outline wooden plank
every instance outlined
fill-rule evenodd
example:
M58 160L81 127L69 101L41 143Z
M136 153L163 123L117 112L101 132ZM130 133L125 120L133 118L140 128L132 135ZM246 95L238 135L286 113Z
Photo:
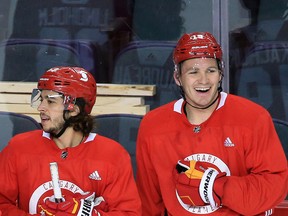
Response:
M97 96L96 101L96 106L101 105L115 105L113 106L120 105L131 106L140 105L144 105L144 98L142 97L132 97L112 96ZM15 104L30 104L30 101L31 95L26 94L22 94L0 93L0 103Z
M7 82L4 81L0 82L0 92L5 93L22 93L31 94L31 93L34 88L37 88L37 83L35 82Z
M15 104L19 103L20 104L30 104L31 97L31 93L30 95L26 94L18 94L4 93L0 93L0 103Z
M150 106L148 105L143 105L139 106L133 106L129 107L125 106L102 106L96 107L94 106L91 113L92 115L105 114L109 114L114 113L118 114L122 113L127 114L131 114L144 115L150 110Z
M94 106L127 106L135 106L144 105L144 98L142 97L126 97L118 96L120 97L110 96L97 96L96 98L96 102Z
M97 95L122 95L129 96L127 95L134 96L152 96L156 94L156 86L154 85L140 85L116 84L100 83L98 84L97 85ZM37 87L37 83L35 82L7 82L4 81L0 82L0 92L5 93L31 94L32 90Z
M102 95L121 95L140 96L152 96L156 94L156 86L154 85L136 85L118 84L97 84L97 94Z

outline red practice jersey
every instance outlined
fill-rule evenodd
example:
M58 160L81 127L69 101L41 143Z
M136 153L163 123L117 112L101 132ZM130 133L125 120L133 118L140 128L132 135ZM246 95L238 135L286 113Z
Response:
M149 216L164 215L165 210L170 216L215 215L256 215L262 213L269 215L274 206L283 200L287 193L287 161L283 149L273 125L272 119L267 110L249 100L222 92L217 107L209 119L199 125L191 125L183 111L185 103L183 99L169 103L150 112L145 116L141 123L138 135L136 156L137 160L137 182L140 195L143 205L143 216ZM210 163L229 176L224 187L224 194L222 198L222 207L213 210L209 205L196 207L185 205L177 195L174 177L176 162L184 159L202 161Z
M141 203L134 178L129 154L120 144L112 140L94 133L91 133L85 141L75 147L62 150L57 147L54 141L50 138L50 134L38 130L17 135L11 139L8 145L0 154L0 209L3 215L19 216L32 215L40 212L38 205L44 199L53 195L53 190L49 162L57 162L58 166L60 181L59 181L63 196L81 192L95 192L96 196L102 196L108 205L109 213L101 212L101 215L128 215L132 216L141 215Z

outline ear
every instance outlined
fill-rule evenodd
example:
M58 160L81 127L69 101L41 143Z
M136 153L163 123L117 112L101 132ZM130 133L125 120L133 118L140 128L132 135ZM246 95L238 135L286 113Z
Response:
M78 105L74 105L73 109L70 111L70 115L72 116L76 116L80 113L80 109Z
M178 86L181 86L181 83L179 79L180 79L180 75L178 71L175 70L173 75L175 82Z

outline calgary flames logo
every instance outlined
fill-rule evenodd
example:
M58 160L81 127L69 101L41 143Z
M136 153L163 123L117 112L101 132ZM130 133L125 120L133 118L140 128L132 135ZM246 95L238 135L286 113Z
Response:
M230 171L227 165L219 158L210 154L201 153L197 154L194 154L187 157L183 160L188 162L191 161L197 161L204 162L212 165L210 166L212 167L220 171L220 172L224 172L229 176L231 175ZM194 214L208 214L213 212L217 210L219 207L213 208L209 205L203 205L199 206L195 205L190 205L183 201L183 196L179 195L179 193L176 188L175 192L178 201L183 208L189 212L193 213ZM185 200L188 197L184 197Z

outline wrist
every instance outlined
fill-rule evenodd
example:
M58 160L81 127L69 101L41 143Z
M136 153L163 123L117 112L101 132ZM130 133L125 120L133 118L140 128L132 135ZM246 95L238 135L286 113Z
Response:
M215 180L214 185L214 189L213 189L215 194L220 198L221 201L224 193L224 186L226 182L228 177L227 177L225 173L220 173Z
M199 187L199 193L201 198L204 202L208 204L209 202L212 206L216 206L215 202L214 204L213 193L213 188L214 182L219 172L216 170L212 168L208 168L203 174Z
M227 179L226 177L226 173L219 173L216 169L212 168L208 168L203 174L199 187L199 193L201 198L205 203L210 204L212 208L216 208L220 206L222 204L221 201L223 194L224 189L224 185Z

